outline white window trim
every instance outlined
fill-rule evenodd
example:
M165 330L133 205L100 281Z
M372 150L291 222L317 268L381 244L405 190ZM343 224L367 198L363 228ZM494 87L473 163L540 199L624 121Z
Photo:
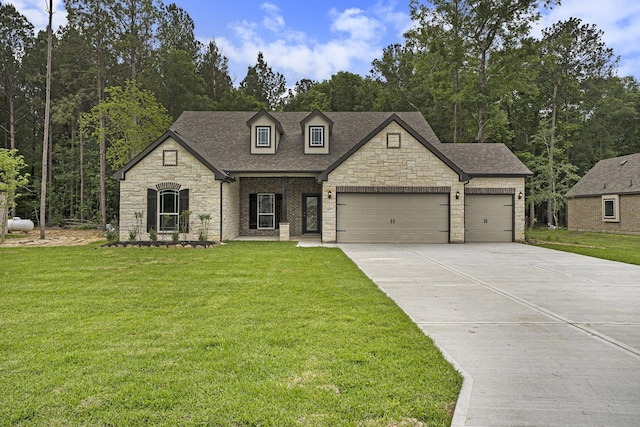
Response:
M619 195L602 195L602 220L605 222L620 222L619 201ZM613 204L613 209L614 211L612 216L607 216L605 207L608 201Z
M174 224L177 226L179 223L179 211L180 195L179 191L171 189L163 189L158 192L158 207L157 211L158 213L157 225L158 233L170 233L175 231L175 227L165 228L165 224L163 220L164 217L174 217ZM170 212L168 213L163 211L163 197L167 194L173 194L175 206L176 208L176 212Z
M309 131L309 146L312 147L316 148L320 148L324 147L325 144L324 139L325 141L324 134L324 127L322 126L310 126ZM314 131L319 131L320 139L320 141L314 141Z
M257 126L256 129L256 147L264 148L268 148L271 147L271 128L268 126ZM263 139L262 141L260 137L260 136L263 131L266 131L266 135L267 139L266 144Z
M275 213L276 209L275 204L276 202L274 193L258 193L257 196L257 229L275 229ZM270 197L271 201L271 206L272 212L261 212L262 202L263 197ZM272 226L266 227L261 226L261 217L272 217Z

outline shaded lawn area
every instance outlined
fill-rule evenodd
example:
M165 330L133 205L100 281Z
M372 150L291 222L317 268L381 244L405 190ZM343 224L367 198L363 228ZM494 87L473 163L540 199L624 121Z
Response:
M323 426L346 425L379 426L449 425L462 380L425 335L337 248L296 248L294 243L266 242L234 242L211 250L80 247L24 248L0 249L0 394L0 424L35 425L134 425Z
M640 265L640 236L632 235L571 231L565 229L551 230L544 228L535 228L527 230L527 239L532 243L538 246L600 258L632 264Z

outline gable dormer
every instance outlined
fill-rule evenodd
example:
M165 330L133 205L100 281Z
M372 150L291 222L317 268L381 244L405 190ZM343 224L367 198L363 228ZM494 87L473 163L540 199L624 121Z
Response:
M328 117L318 110L315 110L302 120L301 125L302 131L304 138L304 154L329 154L330 150L330 138L333 126L333 122Z
M250 150L251 154L276 154L277 148L281 137L284 132L280 122L267 112L262 110L246 122L251 134L250 138L251 146Z

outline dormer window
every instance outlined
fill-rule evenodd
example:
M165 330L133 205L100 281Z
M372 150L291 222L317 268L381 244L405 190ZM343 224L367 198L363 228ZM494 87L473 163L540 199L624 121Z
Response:
M256 129L257 134L256 137L256 147L271 147L270 132L270 127L262 126L258 126Z
M324 127L317 126L314 126L310 127L310 147L324 147Z

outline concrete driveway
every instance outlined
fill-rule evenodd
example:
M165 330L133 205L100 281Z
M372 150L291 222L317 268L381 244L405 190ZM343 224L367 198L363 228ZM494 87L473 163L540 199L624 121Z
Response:
M640 267L518 244L504 244L422 245L378 245L344 244L338 246L432 338L466 378L452 423L459 426L640 426Z

